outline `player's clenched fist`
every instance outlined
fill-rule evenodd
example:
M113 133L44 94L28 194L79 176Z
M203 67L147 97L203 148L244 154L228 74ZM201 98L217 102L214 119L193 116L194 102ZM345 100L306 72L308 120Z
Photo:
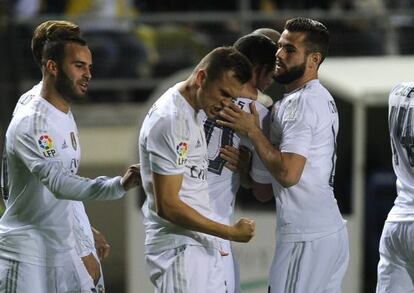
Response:
M238 242L248 242L255 234L255 223L252 219L242 218L232 226L231 227L231 231L229 239L230 240Z

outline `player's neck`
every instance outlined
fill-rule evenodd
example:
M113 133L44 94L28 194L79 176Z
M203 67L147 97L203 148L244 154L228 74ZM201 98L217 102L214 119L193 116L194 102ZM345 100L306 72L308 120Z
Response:
M57 109L65 113L69 113L70 106L69 104L56 89L55 85L51 82L49 81L51 80L44 79L41 91L41 96Z
M312 80L318 79L318 75L317 72L313 72L309 74L305 74L301 77L288 84L285 86L286 90L287 93L292 92L302 87L307 83Z
M197 89L193 86L192 87L191 80L189 79L186 80L178 84L178 89L180 93L195 111L198 111L199 109L197 105L196 97L196 93Z

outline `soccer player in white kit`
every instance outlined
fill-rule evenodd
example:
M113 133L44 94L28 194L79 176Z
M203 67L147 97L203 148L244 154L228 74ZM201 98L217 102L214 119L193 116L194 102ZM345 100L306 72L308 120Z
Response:
M74 213L74 234L76 238L76 250L86 267L88 273L85 277L86 279L90 275L93 279L96 286L97 292L105 292L104 280L102 272L102 268L99 260L108 255L110 247L105 238L99 231L91 227L89 220L82 201L73 201ZM79 26L69 21L57 20L49 20L38 25L34 31L31 43L31 49L35 60L42 70L44 69L42 65L42 53L44 44L49 41L71 36L80 37L80 30ZM28 105L33 96L39 96L42 85L42 81L20 97L15 109L14 114L20 108ZM80 273L85 272L82 268ZM7 195L3 198L7 199Z
M47 42L43 51L42 62L44 66L42 87L39 94L28 95L24 101L25 106L17 107L6 134L6 155L9 179L9 194L4 214L0 220L0 292L33 292L37 293L50 292L97 292L91 278L83 278L87 275L86 269L75 249L74 225L78 225L75 218L72 200L84 200L91 199L110 200L122 197L127 190L137 185L139 181L139 171L137 166L131 166L122 178L99 177L95 179L82 178L76 175L80 157L79 139L77 128L70 109L70 100L75 97L83 97L86 93L90 78L91 54L83 39L72 37L68 39Z
M276 198L276 210L277 218L275 254L269 277L269 293L301 292L306 293L340 292L342 280L347 268L349 256L348 240L345 221L341 217L333 192L333 184L336 156L336 137L338 130L338 115L334 100L327 90L318 81L318 68L326 56L329 40L329 33L325 26L319 22L305 18L296 18L287 21L278 43L275 80L285 85L286 93L283 98L275 104L272 113L270 127L270 142L257 125L257 112L252 105L253 115L234 107L222 110L222 117L228 121L220 121L221 125L228 126L249 137L252 141L256 151L273 177L272 187Z
M148 271L156 292L209 292L213 293L226 292L226 288L221 259L225 253L214 236L235 241L246 242L253 237L255 228L254 222L248 219L240 219L235 225L225 225L209 219L211 215L207 181L207 145L203 127L199 115L202 109L210 119L215 117L222 108L232 103L232 99L240 95L242 85L252 77L252 67L246 57L232 47L221 47L215 49L205 56L186 80L175 85L168 90L157 100L149 111L140 130L139 147L142 180L147 199L143 207L144 220L146 235L145 243L146 263Z
M215 119L210 119L201 111L208 148L208 172L207 177L210 200L210 206L214 214L214 220L227 225L233 222L233 217L236 194L240 186L241 179L245 181L247 179L242 177L241 172L236 172L231 167L225 168L227 162L232 156L232 152L237 154L235 151L241 146L247 147L249 151L254 151L251 142L245 137L238 135L233 129L221 126L216 123ZM272 40L265 36L260 34L249 34L237 40L233 46L240 52L247 57L253 66L253 76L251 80L246 83L245 88L248 86L257 92L263 91L272 84L276 58L275 55L277 49L276 44ZM228 293L240 292L239 273L239 267L231 248L230 240L222 240L222 248L229 252L229 256L223 258ZM251 98L238 98L233 102L245 111L250 111ZM260 161L256 160L252 167L252 172L259 170L260 174L267 171L264 166ZM261 122L267 117L268 111L266 107L258 104L259 117Z
M412 82L406 82L398 85L393 88L389 96L389 114L388 118L391 144L393 169L397 177L396 183L397 193L397 197L392 208L387 217L381 236L379 248L380 258L378 266L378 278L376 292L381 293L414 292L414 262L412 256L414 252L414 168L414 156L412 140L413 135L414 83Z

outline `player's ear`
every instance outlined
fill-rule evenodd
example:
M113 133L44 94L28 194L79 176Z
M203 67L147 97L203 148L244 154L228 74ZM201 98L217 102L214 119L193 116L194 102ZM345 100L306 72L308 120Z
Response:
M47 72L48 71L52 76L56 77L58 73L57 63L53 60L49 59L50 60L47 60L45 67Z
M312 52L309 56L311 66L314 67L318 68L318 67L322 61L322 56L320 52Z
M196 83L197 87L201 87L202 83L203 84L207 77L207 73L205 69L199 69L196 74Z

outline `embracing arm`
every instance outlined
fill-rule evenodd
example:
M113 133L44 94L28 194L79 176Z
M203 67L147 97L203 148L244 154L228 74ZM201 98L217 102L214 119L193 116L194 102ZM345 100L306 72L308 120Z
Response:
M270 143L259 128L251 130L248 134L248 136L252 141L256 151L270 173L283 187L288 188L298 183L302 174L306 160L303 156L293 153L281 152Z
M248 242L254 235L255 227L253 221L248 219L240 219L235 225L231 226L218 223L207 218L202 215L197 211L182 201L180 199L178 194L182 184L183 176L182 174L174 175L161 175L153 172L154 188L157 213L159 216L173 223L186 229L200 232L220 237L221 238L241 242Z
M240 133L246 135L252 142L256 151L266 167L274 178L284 187L287 188L296 184L299 180L302 174L306 162L306 158L300 155L294 153L282 152L271 144L270 142L260 129L258 121L258 114L254 103L250 104L252 114L243 111L232 105L224 109L221 114L227 121L219 120L218 123L220 124L234 129Z

